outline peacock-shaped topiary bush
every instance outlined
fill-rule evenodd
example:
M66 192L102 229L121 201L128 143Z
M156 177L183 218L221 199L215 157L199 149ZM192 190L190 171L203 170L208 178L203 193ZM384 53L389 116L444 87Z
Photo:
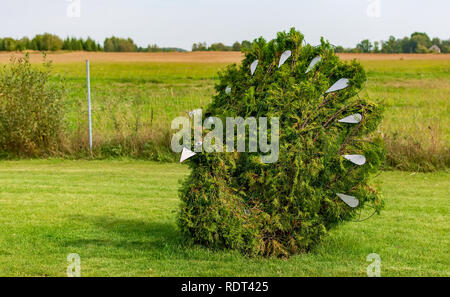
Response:
M269 42L260 37L252 43L252 47L245 50L245 57L240 66L233 64L220 73L216 89L217 93L205 112L204 121L209 115L224 119L230 117L256 117L279 118L279 155L277 161L272 163L262 162L263 152L200 152L188 160L192 171L184 182L180 192L182 202L178 222L181 231L195 242L208 246L236 249L248 255L285 256L296 253L306 252L322 240L328 231L343 221L355 220L361 209L369 207L378 213L383 205L380 195L369 185L371 178L378 170L384 159L383 141L374 133L381 120L383 110L376 104L357 95L366 82L366 75L361 65L357 61L343 62L334 54L333 47L322 39L320 46L305 45L303 35L294 29L289 32L278 33L277 38Z

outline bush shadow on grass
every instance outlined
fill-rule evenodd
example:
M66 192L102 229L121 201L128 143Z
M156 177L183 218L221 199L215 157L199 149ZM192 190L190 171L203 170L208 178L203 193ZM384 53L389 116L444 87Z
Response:
M76 250L82 250L95 249L99 253L104 253L104 255L122 253L126 252L131 257L135 255L141 255L162 260L201 260L210 259L223 260L227 258L232 258L268 260L276 258L265 258L261 256L248 258L237 251L215 247L207 247L186 241L174 222L169 219L165 221L156 221L120 218L112 216L92 216L78 215L70 217L72 221L90 225L88 229L92 235L86 236L86 232L64 242L64 246ZM357 238L348 238L334 235L329 236L320 244L305 254L299 254L295 257L325 256L338 254L342 254L342 247L349 246L355 247L359 246Z
M175 224L169 220L165 222L158 222L133 219L126 219L109 216L90 216L79 215L70 217L71 221L90 225L89 230L93 234L88 236L83 231L83 235L78 235L79 239L73 239L65 241L64 246L77 249L92 248L107 249L112 252L111 248L121 251L135 252L158 256L164 258L172 258L176 257L185 258L187 245Z

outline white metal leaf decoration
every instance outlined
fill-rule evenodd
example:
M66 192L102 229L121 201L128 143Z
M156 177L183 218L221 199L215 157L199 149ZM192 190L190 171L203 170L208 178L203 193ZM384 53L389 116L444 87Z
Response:
M279 63L278 68L280 68L292 54L293 53L289 50L285 50L287 51L283 52L280 58L280 59Z
M255 60L251 65L250 67L251 73L252 76L255 72L259 62L259 60Z
M355 164L360 166L365 164L366 163L366 159L365 156L361 155L344 155L344 158L350 161Z
M362 119L362 118L361 114L357 113L352 115L351 115L344 118L340 120L338 120L338 122L345 123L355 124L360 122Z
M180 164L181 163L186 160L194 156L195 154L196 156L196 153L184 147L182 151L182 152L180 160Z
M356 197L339 193L335 194L348 205L353 208L357 207L359 205L359 201Z
M317 63L321 61L321 57L319 56L318 56L314 58L311 62L305 73L305 74L311 71Z
M337 91L345 88L348 87L349 79L345 78L341 78L328 89L325 93L328 93Z

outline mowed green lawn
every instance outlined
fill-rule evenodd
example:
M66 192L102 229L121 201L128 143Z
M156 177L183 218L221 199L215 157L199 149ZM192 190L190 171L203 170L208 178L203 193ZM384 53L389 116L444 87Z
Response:
M232 251L216 250L184 244L176 225L176 214L179 202L177 195L179 181L189 173L187 167L177 164L164 164L141 161L79 161L57 160L0 161L0 276L66 276L68 253L78 253L81 258L81 276L366 276L366 256L372 252L381 255L381 276L450 276L450 205L449 200L450 174L447 170L434 173L384 172L375 180L386 198L386 207L382 214L363 222L346 223L335 230L311 253L280 259L248 258Z

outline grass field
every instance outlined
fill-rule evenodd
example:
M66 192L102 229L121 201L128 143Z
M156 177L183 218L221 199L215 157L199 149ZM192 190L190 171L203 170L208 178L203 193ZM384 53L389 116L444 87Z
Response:
M69 140L69 155L86 156L87 140L87 115L85 69L84 59L91 58L91 84L93 105L94 156L99 157L133 156L154 159L153 154L142 153L147 142L168 142L165 138L171 120L176 116L185 115L187 111L207 106L214 94L214 86L218 71L233 62L240 62L241 53L226 52L141 54L137 53L76 53L49 54L55 62L54 73L64 77L67 83L67 114L66 121ZM345 60L356 58L360 60L368 74L367 86L360 94L386 105L385 118L380 129L385 138L389 164L393 168L404 170L425 171L448 168L450 164L450 55L407 55L344 54L340 56ZM31 55L34 62L40 62L40 55L36 53ZM0 62L6 62L8 54L0 54Z
M216 251L197 246L185 245L176 227L177 195L178 183L188 172L187 167L176 164L164 164L141 161L94 161L27 160L21 161L2 161L0 165L0 276L65 276L67 264L66 256L70 253L78 253L81 258L82 276L365 276L367 264L366 256L371 253L380 254L382 276L450 276L450 246L448 217L450 210L448 199L448 190L450 186L450 174L446 172L431 173L383 172L376 181L386 197L386 207L382 214L363 222L348 223L335 230L311 254L297 255L287 260L275 259L248 258L232 251Z
M206 106L215 92L213 87L218 70L223 69L228 63L204 62L189 63L183 62L115 62L92 63L92 85L94 120L94 142L99 146L118 137L125 139L141 134L147 135L153 130L167 127L172 119L179 115L185 115L187 111ZM392 167L404 170L428 171L450 167L450 59L394 60L375 60L371 58L361 60L368 74L367 87L360 93L386 105L385 119L380 129L385 136L389 163ZM83 63L57 63L54 71L67 78L69 99L67 103L69 112L67 121L73 134L77 133L85 140L87 112L85 94L85 67Z

